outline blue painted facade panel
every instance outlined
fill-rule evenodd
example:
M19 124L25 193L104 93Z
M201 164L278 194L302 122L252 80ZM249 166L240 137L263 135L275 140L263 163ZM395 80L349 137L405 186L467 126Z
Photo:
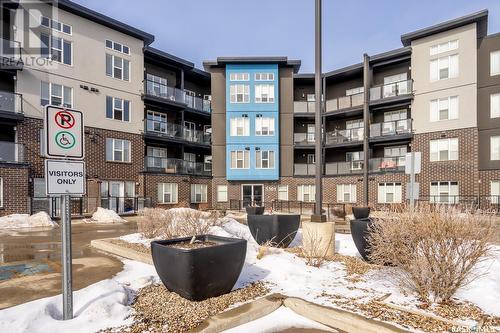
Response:
M275 159L274 164L275 164L273 169L256 169L256 152L255 145L239 144L226 145L226 147L226 152L227 180L279 180L279 145L258 145L258 148L262 151L274 151ZM242 150L243 151L250 146L249 155L249 167L246 169L231 169L231 159L230 152Z

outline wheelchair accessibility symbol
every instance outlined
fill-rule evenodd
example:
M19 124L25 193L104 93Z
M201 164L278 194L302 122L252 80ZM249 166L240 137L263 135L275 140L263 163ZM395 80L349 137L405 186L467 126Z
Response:
M69 132L65 131L62 131L57 133L55 137L55 141L58 146L63 149L69 149L73 147L75 145L76 141L74 135Z

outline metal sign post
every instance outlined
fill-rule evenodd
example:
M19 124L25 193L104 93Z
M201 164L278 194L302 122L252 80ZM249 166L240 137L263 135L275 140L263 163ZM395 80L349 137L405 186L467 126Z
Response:
M415 200L414 195L415 175L415 154L413 151L409 154L411 155L410 166L410 194L409 198L410 208L413 209Z
M61 231L62 247L62 267L63 265L62 275L63 319L66 320L73 319L73 306L72 283L72 267L71 226L70 195L62 195L60 200L62 217L61 221L62 227Z
M408 190L409 194L408 196L410 208L413 209L415 204L416 196L418 199L418 191L416 191L417 187L415 181L415 175L421 173L421 152L416 152L412 151L406 154L405 169L405 173L410 175L410 181Z

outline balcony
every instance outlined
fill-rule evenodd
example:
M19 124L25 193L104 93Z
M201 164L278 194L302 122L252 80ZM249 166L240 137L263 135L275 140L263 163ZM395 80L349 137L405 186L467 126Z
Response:
M194 130L188 128L177 124L149 119L145 119L145 133L148 135L159 138L164 138L166 139L170 138L176 140L189 142L194 144L205 145L211 145L211 134L202 131Z
M341 97L329 100L326 101L326 112L335 112L352 108L358 107L363 105L364 99L364 93L359 93L353 95Z
M393 99L397 97L410 97L412 93L412 79L386 84L372 87L370 90L370 102L381 101L387 99Z
M294 144L297 145L314 145L315 141L315 137L314 133L294 133Z
M23 68L23 64L21 54L21 47L19 42L6 39L0 38L0 68L5 69L12 69L17 70Z
M400 172L405 170L405 156L399 156L397 157L391 157L373 158L369 160L369 172Z
M363 161L350 161L348 162L338 162L326 163L325 174L328 175L342 175L359 174L363 172Z
M362 128L354 128L356 129L337 130L326 133L325 142L326 145L339 145L349 143L359 143L363 141L364 129Z
M211 163L191 162L179 159L171 158L160 157L150 156L145 156L145 167L146 171L157 172L172 174L185 174L192 175L211 176Z
M18 115L18 116L23 114L23 99L21 94L10 92L0 90L0 114L14 115Z
M24 152L24 145L22 144L12 142L0 141L0 163L25 163Z
M316 165L314 164L297 163L295 164L294 165L294 175L297 176L313 176L315 175L315 171Z
M152 97L160 101L177 104L186 104L185 92L183 90L165 85L152 80L145 80L145 91L147 97Z
M313 101L294 101L294 113L300 113L305 114L303 113L310 114L314 114L315 110L315 102Z
M375 138L377 142L386 138L390 140L400 138L410 138L412 134L412 119L403 119L401 120L371 124L370 127L370 138Z
M206 100L199 97L189 96L191 95L186 95L185 97L185 101L188 107L197 111L203 111L201 112L211 113L211 102L210 100Z

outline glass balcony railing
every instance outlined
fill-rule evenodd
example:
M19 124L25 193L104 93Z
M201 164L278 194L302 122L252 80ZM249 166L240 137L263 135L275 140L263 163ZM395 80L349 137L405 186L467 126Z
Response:
M347 162L336 162L326 163L325 168L325 175L341 175L354 174L358 174L363 172L363 161L349 161Z
M294 101L294 113L314 113L315 111L315 102L313 101L309 102L305 101Z
M146 95L157 97L167 100L180 103L185 103L185 92L180 89L161 84L152 80L145 80L145 87Z
M396 157L391 157L373 158L369 160L369 172L384 172L405 171L405 156L398 156Z
M0 111L3 112L19 113L19 114L23 113L23 99L21 94L3 91L0 90Z
M362 141L364 133L364 128L354 128L356 129L337 130L326 133L325 141L326 145L331 145L344 143Z
M410 80L406 80L377 86L370 88L370 100L373 101L388 98L405 95L412 94L412 82L411 78Z
M8 39L0 38L0 56L7 59L12 62L16 62L21 61L21 47L19 42L10 40Z
M211 176L212 167L211 163L193 162L187 161L180 159L161 157L149 156L145 156L145 169L148 171L160 172L172 174L182 174Z
M294 133L294 143L297 144L301 144L305 145L310 144L314 144L315 142L315 137L314 133Z
M145 119L145 132L161 137L167 137L174 138L191 142L206 145L211 145L211 134L202 131L190 129L186 127L180 125L167 122L150 119Z
M25 148L23 144L11 142L0 141L0 162L9 163L24 163L25 159Z
M412 119L404 119L400 120L380 123L370 124L370 137L375 138L373 137L389 136L412 133Z
M354 107L363 105L364 99L364 93L360 93L352 95L341 97L329 100L326 101L326 112L333 112Z
M294 165L294 175L303 176L311 176L315 175L315 170L316 166L315 164L297 163L295 164Z
M211 101L199 97L195 97L190 95L186 95L185 97L185 101L188 107L197 110L209 113L211 112Z

